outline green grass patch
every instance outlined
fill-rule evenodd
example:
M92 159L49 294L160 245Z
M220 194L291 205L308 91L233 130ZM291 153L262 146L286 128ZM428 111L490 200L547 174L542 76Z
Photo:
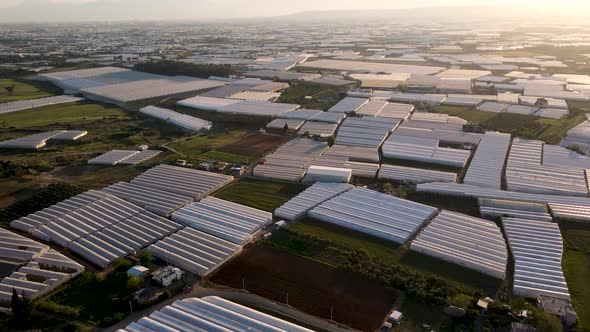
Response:
M36 99L56 95L62 93L61 89L47 82L18 80L16 79L0 79L0 103L12 102L21 100ZM13 88L11 92L7 91L6 88L10 89Z
M211 152L215 149L232 143L249 134L251 132L246 129L216 129L204 134L195 136L169 144L169 147L179 152L184 154L189 158L197 160L205 160L208 158L205 154ZM220 156L220 152L213 152L212 156Z
M345 92L350 89L347 87L338 87L316 84L308 82L300 82L296 83L292 83L290 87L286 89L278 100L278 102L299 104L302 108L323 110L327 110L343 98L345 97Z
M586 285L590 279L590 224L578 222L561 221L560 226L561 232L564 240L565 248L562 263L565 276L572 299L574 308L578 314L579 323L582 330L586 331L590 330L590 288Z
M128 288L128 278L125 271L121 269L118 269L106 275L100 273L84 272L64 288L60 291L44 299L46 303L45 307L48 311L57 310L64 311L65 316L70 316L75 315L77 319L98 327L107 327L125 318L130 312L129 302L132 298L133 289Z
M542 140L550 144L558 144L565 136L567 131L585 120L585 113L590 110L590 103L578 102L570 103L570 114L558 119L541 118L529 115L503 113L483 112L470 107L452 106L437 106L433 111L460 117L478 126L483 130L489 130L500 131L510 133L514 136L519 137Z
M590 259L589 254L569 249L565 249L563 257L562 264L564 272L571 295L574 308L578 315L579 324L581 329L585 331L590 330L590 289L588 286L588 282L590 279Z
M222 152L214 150L212 150L205 153L200 156L201 157L208 160L220 161L225 162L239 164L248 164L252 162L250 158L234 154Z
M483 290L487 294L494 296L500 290L502 285L501 281L461 267L411 251L406 247L401 247L392 242L330 224L308 218L288 226L288 231L294 239L278 238L283 244L290 240L293 244L297 238L300 245L306 243L306 238L316 239L327 245L319 246L309 246L305 248L296 248L294 252L306 256L325 262L331 265L338 266L343 263L342 259L351 251L359 251L387 265L394 266L399 264L408 267L426 275L437 276L447 281L464 293L470 295L477 291ZM294 249L284 245L284 249Z
M302 191L306 189L306 186L295 184L280 183L253 179L242 179L230 186L226 189L216 194L215 197L227 200L262 210L272 212Z

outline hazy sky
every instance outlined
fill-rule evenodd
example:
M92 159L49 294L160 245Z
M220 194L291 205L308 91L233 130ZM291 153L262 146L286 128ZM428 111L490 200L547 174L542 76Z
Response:
M185 19L189 18L196 19L273 16L312 10L328 10L385 9L406 8L428 6L447 6L510 5L529 6L533 8L542 8L554 11L570 11L574 13L586 12L590 13L590 0L453 0L299 0L295 1L261 0L0 0L0 20L26 20L30 21L64 19L74 20L95 19L119 19L127 17L131 19L172 19L176 18Z

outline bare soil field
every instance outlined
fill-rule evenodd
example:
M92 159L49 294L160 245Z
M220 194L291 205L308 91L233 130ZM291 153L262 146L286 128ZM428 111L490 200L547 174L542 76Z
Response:
M257 133L256 134L250 135L230 144L217 148L216 150L221 152L257 158L261 157L273 151L280 146L289 141L292 137Z
M329 319L332 311L334 321L338 322L363 331L373 331L377 329L390 311L401 294L394 290L382 287L355 274L342 271L302 257L264 245L259 245L248 250L220 270L217 274L212 277L212 282L236 288L242 288L244 282L246 290L276 301L286 303L288 297L288 304L310 314Z

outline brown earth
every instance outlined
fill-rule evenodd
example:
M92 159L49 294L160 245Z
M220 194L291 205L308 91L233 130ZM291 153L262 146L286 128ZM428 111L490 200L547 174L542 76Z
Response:
M288 304L310 314L330 319L330 312L332 307L333 320L363 331L373 331L377 329L393 307L396 300L400 295L397 291L382 287L353 273L345 272L305 258L267 246L259 245L250 249L226 265L216 274L211 278L212 282L236 288L242 288L242 277L246 290L276 301L286 303L288 298Z
M217 151L249 157L259 158L273 151L290 140L292 139L287 136L271 135L267 134L258 133L251 135L229 144L216 149Z

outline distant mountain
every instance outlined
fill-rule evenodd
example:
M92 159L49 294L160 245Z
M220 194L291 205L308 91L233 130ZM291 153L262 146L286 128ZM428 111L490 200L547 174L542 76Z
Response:
M363 21L370 23L377 21L384 21L394 19L402 21L410 21L414 22L427 21L433 19L446 20L455 20L459 18L463 20L480 20L483 18L491 19L498 18L516 18L538 20L539 16L551 16L557 18L557 14L538 8L511 6L463 6L459 7L447 6L427 7L395 9L340 10L336 11L305 11L293 14L282 16L275 18L288 21L353 21L356 23Z

